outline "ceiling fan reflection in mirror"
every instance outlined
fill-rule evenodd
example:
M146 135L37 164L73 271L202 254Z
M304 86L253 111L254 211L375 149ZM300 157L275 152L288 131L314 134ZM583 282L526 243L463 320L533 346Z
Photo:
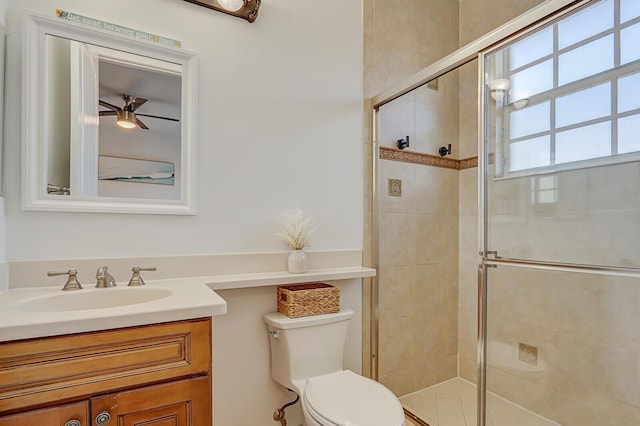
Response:
M166 120L175 122L179 122L179 119L172 118L140 113L135 111L148 101L147 99L134 97L127 94L121 94L120 96L126 104L122 108L102 100L99 100L99 105L109 109L108 111L99 111L99 116L117 116L117 125L123 128L130 129L137 127L146 130L150 130L137 116L149 117L152 118Z

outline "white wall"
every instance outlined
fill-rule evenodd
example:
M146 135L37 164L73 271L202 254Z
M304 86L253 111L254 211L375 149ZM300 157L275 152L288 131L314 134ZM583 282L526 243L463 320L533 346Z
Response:
M113 257L192 255L209 253L260 252L287 250L276 234L283 214L300 209L316 218L313 250L362 249L362 113L362 6L360 1L325 0L321 1L264 0L257 22L251 24L181 0L151 0L95 2L80 0L12 0L7 10L8 43L7 96L13 107L7 111L6 163L7 167L7 255L8 261ZM57 8L181 40L184 48L199 52L198 144L198 214L194 216L117 215L26 212L21 210L20 141L22 23L26 9L53 16ZM274 287L220 292L229 300L229 313L214 320L214 345L215 420L217 425L272 425L271 411L288 400L269 377L267 329L258 317L275 308ZM357 310L347 345L345 365L359 372L361 340L361 279L339 282L344 295L343 304ZM300 424L299 406L286 415L292 425ZM0 230L4 223L0 214Z
M0 196L0 292L8 288L8 273L6 261L7 258L6 253L6 228L5 207L4 198ZM7 0L0 0L0 21L4 26L6 21L5 14L7 4ZM4 177L3 172L4 167L2 149L2 142L0 142L0 188L2 188L2 181ZM2 140L2 134L0 134L0 140ZM2 105L2 110L5 110Z
M275 409L292 400L296 397L273 380L270 371L270 349L267 328L262 319L265 313L275 311L276 291L275 286L243 290L226 290L217 292L228 302L228 314L214 318L214 360L213 364L214 412L214 425L219 426L252 425L259 426L276 425L271 416ZM361 374L362 315L360 279L332 282L340 287L341 306L353 308L355 314L350 322L345 345L344 367ZM285 410L288 424L293 426L302 424L302 413L299 403Z
M5 199L2 197L0 197L0 293L8 288L8 264L6 261L6 229L5 206Z
M9 260L167 255L284 250L285 246L276 235L282 214L301 208L315 219L316 233L312 250L362 248L361 104L362 78L362 44L361 1L326 0L322 1L264 0L257 22L251 24L181 0L117 0L106 2L28 0L10 2L7 13L8 43L7 95L14 107L7 112L6 164L7 168L7 255ZM26 9L53 16L56 7L126 26L182 40L183 47L199 53L198 146L198 215L189 217L22 212L21 207L20 156L21 44L23 15Z

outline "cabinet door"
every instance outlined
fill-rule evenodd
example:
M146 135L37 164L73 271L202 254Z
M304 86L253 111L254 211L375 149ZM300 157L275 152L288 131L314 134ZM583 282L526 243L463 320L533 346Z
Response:
M89 426L88 417L88 402L84 402L25 412L20 414L0 417L0 426Z
M0 413L13 412L31 407L57 404L57 401L83 400L88 395L104 394L119 389L138 387L146 384L164 382L209 372L211 368L211 319L207 318L78 334L0 343Z
M210 375L193 379L178 381L91 398L92 426L143 426L211 426L212 422L211 403L211 378Z

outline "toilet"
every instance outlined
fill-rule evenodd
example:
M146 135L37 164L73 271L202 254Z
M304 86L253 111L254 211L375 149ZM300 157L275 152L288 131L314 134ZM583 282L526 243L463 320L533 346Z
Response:
M405 426L405 421L403 409L399 401L391 391L380 383L343 369L343 353L348 324L354 313L352 309L343 309L337 313L294 318L290 318L276 311L263 315L270 335L271 367L272 376L275 381L297 393L300 397L306 426Z

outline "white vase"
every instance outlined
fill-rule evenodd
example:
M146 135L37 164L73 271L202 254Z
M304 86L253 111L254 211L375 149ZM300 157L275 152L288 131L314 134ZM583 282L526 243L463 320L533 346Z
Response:
M297 274L306 272L307 268L307 258L305 252L302 250L293 250L290 254L288 258L288 272Z

